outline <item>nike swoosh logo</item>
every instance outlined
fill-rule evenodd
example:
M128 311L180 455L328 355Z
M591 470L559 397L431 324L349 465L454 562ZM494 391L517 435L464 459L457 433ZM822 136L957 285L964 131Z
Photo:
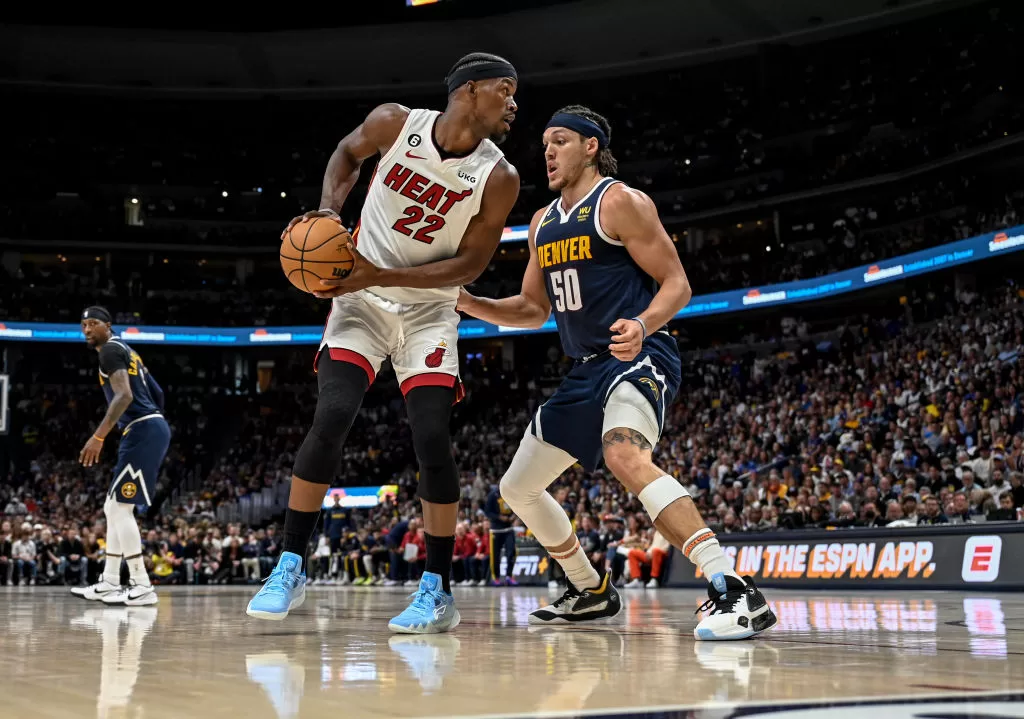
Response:
M407 158L424 160L427 158L411 154L411 151L407 151L406 156Z
M543 222L542 222L540 226L543 227L552 222L555 221L556 218L553 217L549 219Z

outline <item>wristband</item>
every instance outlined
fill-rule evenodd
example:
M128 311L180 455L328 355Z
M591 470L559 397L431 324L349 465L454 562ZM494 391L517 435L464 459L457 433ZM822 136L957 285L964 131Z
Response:
M643 339L647 339L648 333L646 324L643 319L638 316L631 319L639 323L640 323L643 330Z
M94 434L92 437L92 438L97 440L101 442L101 443L105 441L105 438L103 437L99 437L98 435Z
M321 208L317 211L321 212L325 212L333 215L337 217L340 217L339 213L332 209L333 208L326 207L328 208Z

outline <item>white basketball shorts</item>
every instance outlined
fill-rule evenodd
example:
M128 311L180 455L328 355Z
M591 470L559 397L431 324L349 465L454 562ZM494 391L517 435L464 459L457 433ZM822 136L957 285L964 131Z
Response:
M356 364L365 370L372 385L385 358L389 356L404 395L417 386L440 386L460 388L457 344L459 316L452 301L395 306L401 312L393 312L383 308L389 304L359 292L334 298L318 354L327 350L331 359Z

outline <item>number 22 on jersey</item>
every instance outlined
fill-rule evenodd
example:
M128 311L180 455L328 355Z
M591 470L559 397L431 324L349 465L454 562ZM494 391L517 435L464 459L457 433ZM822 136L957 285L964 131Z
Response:
M557 312L577 311L583 308L577 269L570 268L553 272L549 275L553 294L555 301L555 308Z

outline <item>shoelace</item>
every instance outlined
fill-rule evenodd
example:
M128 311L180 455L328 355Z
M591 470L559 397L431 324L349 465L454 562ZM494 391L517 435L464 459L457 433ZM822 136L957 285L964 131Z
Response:
M420 589L408 596L413 600L411 606L427 611L433 611L435 608L435 603L429 591L424 589Z
M565 603L571 599L579 597L582 594L571 585L570 584L561 597L552 604L553 607L559 608Z
M737 603L745 594L745 590L736 589L728 591L716 598L710 598L695 611L695 614L699 614L707 609L711 608L710 614L715 614L730 613L734 611Z
M272 572L264 581L264 585L261 591L268 593L284 594L295 586L298 580L289 572L279 565Z

